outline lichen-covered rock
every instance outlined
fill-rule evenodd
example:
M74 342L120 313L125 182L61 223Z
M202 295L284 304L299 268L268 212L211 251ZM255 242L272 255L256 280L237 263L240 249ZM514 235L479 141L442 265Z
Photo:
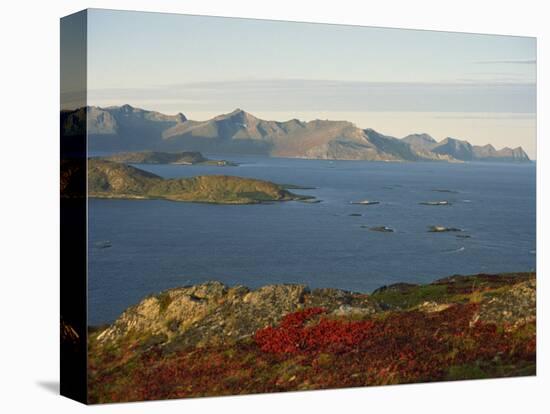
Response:
M125 337L131 333L164 334L171 336L179 329L183 329L206 316L210 311L227 292L227 287L219 282L208 282L198 285L168 290L156 296L147 297L138 304L127 309L117 320L114 324L98 335L97 340L101 343L115 340Z
M439 312L443 311L449 308L449 307L453 305L449 303L440 303L433 301L426 301L419 305L418 304L417 310L428 313Z
M253 290L242 286L228 287L218 282L208 282L198 285L168 290L158 295L149 297L124 312L117 321L97 336L97 343L105 344L131 338L135 334L165 338L165 342L172 342L179 347L221 344L238 340L251 336L259 329L278 323L285 315L307 307L323 307L329 312L345 316L363 316L373 314L381 309L367 295L335 289L315 289L312 293L305 285L269 285Z
M498 294L493 297L483 301L481 304L479 313L476 317L477 320L499 324L502 324L512 329L520 325L536 320L536 280L533 278L515 285L501 293Z
M322 288L320 289L314 289L311 293L306 296L305 300L307 307L321 307L330 312L343 315L348 314L358 314L367 315L375 313L381 310L377 303L371 299L370 295L358 293L353 293L343 290L328 288Z
M379 289L371 295L330 288L309 290L306 286L289 284L269 285L253 290L243 286L229 287L219 282L209 282L165 291L157 295L145 298L138 304L129 308L110 326L98 334L95 341L99 346L126 340L147 344L151 341L176 349L196 346L229 344L250 337L260 329L278 324L285 315L307 308L323 308L326 314L339 318L363 319L380 312L415 310L425 313L437 313L445 310L455 303L477 303L479 308L471 323L479 320L512 328L536 319L535 275L521 275L487 276L457 276L426 285L398 284Z
M331 312L331 316L332 315L339 317L364 317L372 314L378 311L378 308L374 306L368 306L364 307L347 305L340 305L338 308Z

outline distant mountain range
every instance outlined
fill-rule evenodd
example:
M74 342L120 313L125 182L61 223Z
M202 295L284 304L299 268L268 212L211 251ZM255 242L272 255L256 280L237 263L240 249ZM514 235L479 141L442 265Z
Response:
M491 144L480 146L473 145L466 141L448 137L439 142L427 134L414 134L401 138L384 135L372 129L362 129L347 121L316 120L305 122L295 119L283 122L262 120L240 109L203 121L188 120L181 112L173 116L123 105L102 108L94 106L88 107L88 149L95 151L199 151L205 153L230 154L254 154L271 156L322 159L389 161L501 161L530 162L529 158L521 147L496 150ZM61 112L61 125L66 135L77 134L84 120L86 107L77 110Z

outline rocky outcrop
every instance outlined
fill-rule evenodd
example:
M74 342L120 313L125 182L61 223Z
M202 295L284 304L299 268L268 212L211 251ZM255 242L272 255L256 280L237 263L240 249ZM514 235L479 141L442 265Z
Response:
M518 274L453 276L424 285L401 283L380 288L369 295L328 288L311 290L302 285L270 285L252 290L242 286L228 287L216 281L169 290L147 298L122 314L114 324L103 330L89 329L88 356L88 380L91 402L131 401L232 394L305 390L358 386L535 375L536 369L535 277L533 273Z
M413 310L427 313L440 312L464 300L480 304L472 322L480 321L513 327L534 321L536 316L536 283L534 274L507 274L501 275L453 276L425 285L399 283L377 289L371 294L366 294L331 288L309 289L306 285L292 284L267 285L254 290L241 285L230 287L216 281L172 289L146 298L136 305L129 308L111 325L99 333L94 341L101 346L141 337L169 346L180 348L195 346L230 344L250 337L260 329L278 324L285 315L307 308L322 308L330 317L349 319L365 319L382 312Z
M477 320L478 319L485 322L489 322L513 328L519 325L531 322L536 320L536 281L534 278L516 285L501 294L487 300L482 303Z
M158 295L149 297L125 311L115 323L98 335L97 340L101 345L122 340L136 333L162 338L164 342L174 342L181 346L196 346L231 342L251 336L259 329L278 323L285 315L309 307L322 307L338 316L369 315L380 311L379 305L367 295L335 289L321 289L309 290L305 285L269 285L253 290L243 286L228 287L218 282L209 282L198 285L168 290Z

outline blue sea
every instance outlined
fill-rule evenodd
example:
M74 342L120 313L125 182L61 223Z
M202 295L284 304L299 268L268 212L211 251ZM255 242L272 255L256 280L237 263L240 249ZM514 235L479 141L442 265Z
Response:
M267 158L207 154L210 158L227 159L241 163L238 167L143 165L135 166L165 177L180 177L223 174L257 178L279 183L316 187L309 190L290 190L296 193L312 195L323 201L318 204L291 202L256 205L216 205L155 200L89 200L89 324L94 325L113 321L126 308L148 295L169 288L215 280L231 285L239 284L254 287L275 283L301 283L314 287L333 287L356 291L369 292L383 285L399 282L425 283L450 275L534 270L536 265L536 164L476 163L398 163ZM430 225L461 228L463 232L433 233L427 232ZM451 202L449 206L427 206L418 203L444 200ZM349 202L365 199L379 201L377 205L354 205ZM391 233L370 231L373 226L388 226L395 230Z

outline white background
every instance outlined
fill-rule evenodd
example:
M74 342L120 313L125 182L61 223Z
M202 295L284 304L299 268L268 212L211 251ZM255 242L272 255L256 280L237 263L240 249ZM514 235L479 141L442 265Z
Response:
M549 406L548 312L542 298L550 298L544 273L544 232L548 238L548 221L539 213L548 207L548 191L543 191L541 183L547 183L548 146L545 139L549 132L549 121L550 26L544 1L467 0L363 1L235 0L152 1L138 0L69 0L39 1L11 0L0 4L0 122L0 284L0 410L5 413L26 412L81 412L85 410L122 413L127 412L263 412L267 413L382 412L462 413L466 411L491 413L548 412ZM537 378L474 381L280 394L111 405L88 408L57 395L58 379L58 336L59 268L58 199L59 17L87 7L98 7L351 24L538 36L538 213L538 371Z

